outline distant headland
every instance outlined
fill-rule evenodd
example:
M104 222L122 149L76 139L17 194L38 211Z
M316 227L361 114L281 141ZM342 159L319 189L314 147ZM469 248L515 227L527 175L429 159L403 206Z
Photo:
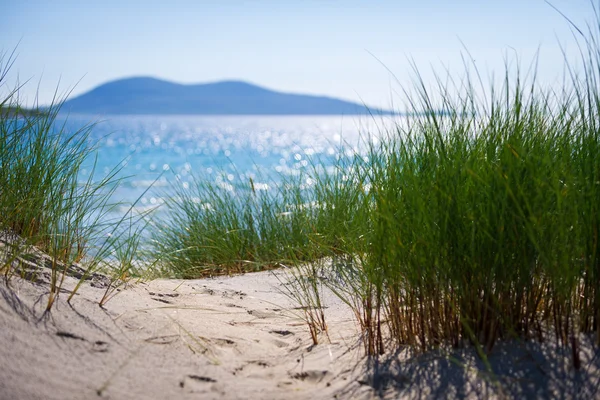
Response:
M275 91L241 81L224 81L201 84L180 84L148 77L135 77L111 81L97 87L64 103L62 110L71 113L102 114L160 114L217 115L348 115L373 114L392 114L392 112L330 97L284 93Z

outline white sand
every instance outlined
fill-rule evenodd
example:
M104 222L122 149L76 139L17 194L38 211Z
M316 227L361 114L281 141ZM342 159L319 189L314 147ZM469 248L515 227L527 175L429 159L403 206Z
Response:
M557 358L544 345L511 343L496 347L489 360L499 374L501 389L485 380L485 367L472 350L462 350L449 357L435 353L411 357L405 351L384 356L378 362L362 358L362 349L352 312L331 294L324 296L331 343L323 336L319 345L313 346L301 313L281 291L281 283L272 271L238 276L199 280L158 280L132 285L119 293L102 308L97 305L104 291L85 282L70 305L66 303L67 293L62 294L50 313L44 314L49 285L42 278L36 284L14 277L8 282L0 279L0 399L261 399L477 398L496 397L499 393L509 397L566 397L593 398L598 394L600 357L592 345L582 344L582 370L574 372L567 359ZM76 279L67 278L65 288L72 288Z
M284 398L331 397L349 383L345 377L349 375L347 361L353 358L356 364L359 356L354 325L351 313L339 302L329 305L330 325L337 327L329 332L332 342L313 346L306 326L301 318L302 314L278 288L281 284L272 272L264 272L227 278L200 280L158 280L133 285L119 293L102 308L97 305L104 291L85 282L69 306L66 302L67 293L61 294L51 313L44 316L48 283L35 284L16 278L0 285L0 323L1 397L8 399L83 399L100 397L113 399L136 398L195 398ZM66 287L71 288L76 281L68 277Z

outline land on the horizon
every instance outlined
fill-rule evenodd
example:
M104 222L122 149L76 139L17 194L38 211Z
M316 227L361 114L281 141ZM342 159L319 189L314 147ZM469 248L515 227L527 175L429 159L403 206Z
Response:
M180 84L148 77L134 77L107 82L90 91L66 101L63 106L62 111L74 113L97 114L154 114L223 115L348 115L371 114L392 114L392 112L330 97L278 92L241 81L224 81L202 84Z

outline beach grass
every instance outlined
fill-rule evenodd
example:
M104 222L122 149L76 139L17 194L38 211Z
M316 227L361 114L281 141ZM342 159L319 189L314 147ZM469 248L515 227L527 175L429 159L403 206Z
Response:
M248 271L281 265L294 266L330 259L333 272L325 284L353 307L362 328L366 353L377 354L406 344L425 351L440 346L476 345L485 355L499 339L517 338L542 340L550 336L572 349L573 365L578 368L578 335L593 333L600 344L600 121L600 45L592 24L588 32L573 29L580 38L583 69L577 70L565 61L566 84L559 90L546 89L536 82L535 64L527 75L508 66L502 83L483 85L475 66L466 64L464 77L437 76L433 86L425 83L416 70L415 86L406 99L411 118L388 130L383 140L369 142L366 152L341 158L331 171L315 160L312 169L299 177L284 176L270 191L257 193L251 180L243 187L224 187L198 177L191 190L177 189L167 205L170 219L155 229L154 244L157 252L167 256L164 273L187 278ZM296 278L299 303L318 310L318 288ZM318 316L306 315L312 334L327 326ZM318 270L304 267L298 276L309 276L313 283L322 278Z
M550 336L571 349L573 367L580 368L578 344L581 335L594 335L597 346L600 342L600 34L591 24L588 33L573 29L580 36L582 68L577 69L565 61L566 84L558 90L543 87L536 81L535 66L526 74L507 66L503 82L484 85L475 66L466 64L464 77L438 75L432 84L426 83L415 69L415 86L405 92L408 117L381 134L376 141L365 131L363 151L341 155L332 167L317 158L299 175L281 175L257 186L253 179L245 178L236 186L197 175L187 187L176 182L165 196L165 216L148 222L147 215L133 215L133 204L124 218L112 222L106 219L115 206L109 199L120 181L118 167L97 181L94 167L82 181L82 166L93 159L94 145L90 140L91 125L73 133L55 125L61 101L43 110L19 113L18 88L8 94L0 104L0 232L21 238L10 242L11 250L3 266L6 276L15 271L10 267L34 246L50 256L52 274L48 304L49 310L71 266L85 261L85 272L70 297L89 274L102 268L113 276L100 303L108 301L122 281L127 281L143 258L164 277L197 278L286 267L288 295L301 306L314 344L327 329L321 296L325 286L351 306L361 327L366 354L375 355L407 345L419 350L474 344L484 357L499 340L512 338L544 340ZM0 64L11 66L11 57ZM7 75L0 67L0 79ZM147 237L141 230L149 226Z
M20 86L8 91L0 101L0 231L4 240L2 269L8 278L20 268L12 268L38 251L47 255L46 262L51 269L50 288L47 309L51 308L63 284L65 276L71 273L73 266L81 264L84 268L76 273L80 278L79 283L71 293L69 299L74 295L82 281L102 267L109 275L114 274L119 279L127 277L126 269L131 270L131 263L106 266L105 260L114 255L130 258L138 246L138 232L133 233L125 226L131 219L112 220L109 215L119 204L111 203L111 197L122 179L118 177L121 168L116 167L103 175L96 171L95 145L90 136L93 124L71 131L56 120L63 99L56 93L51 105L43 108L23 109L20 103L19 92ZM4 80L14 60L14 53L0 55L0 87L6 88Z

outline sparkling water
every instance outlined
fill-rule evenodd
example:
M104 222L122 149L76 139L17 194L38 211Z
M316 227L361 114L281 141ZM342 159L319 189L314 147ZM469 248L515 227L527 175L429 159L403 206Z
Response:
M233 191L239 184L247 184L251 177L256 190L271 190L281 176L300 173L304 169L311 169L315 162L324 167L331 166L338 157L351 156L364 150L364 138L382 132L385 121L378 117L358 116L153 116L110 116L100 120L88 115L60 116L56 122L69 130L78 129L86 124L95 123L91 132L91 141L97 144L96 178L106 175L116 166L122 167L118 175L123 179L114 195L114 201L122 203L117 212L126 212L134 201L138 210L153 208L163 203L173 188L180 185L185 189L190 188L193 175L208 180ZM81 171L81 180L89 176L94 160L89 160L85 169Z

